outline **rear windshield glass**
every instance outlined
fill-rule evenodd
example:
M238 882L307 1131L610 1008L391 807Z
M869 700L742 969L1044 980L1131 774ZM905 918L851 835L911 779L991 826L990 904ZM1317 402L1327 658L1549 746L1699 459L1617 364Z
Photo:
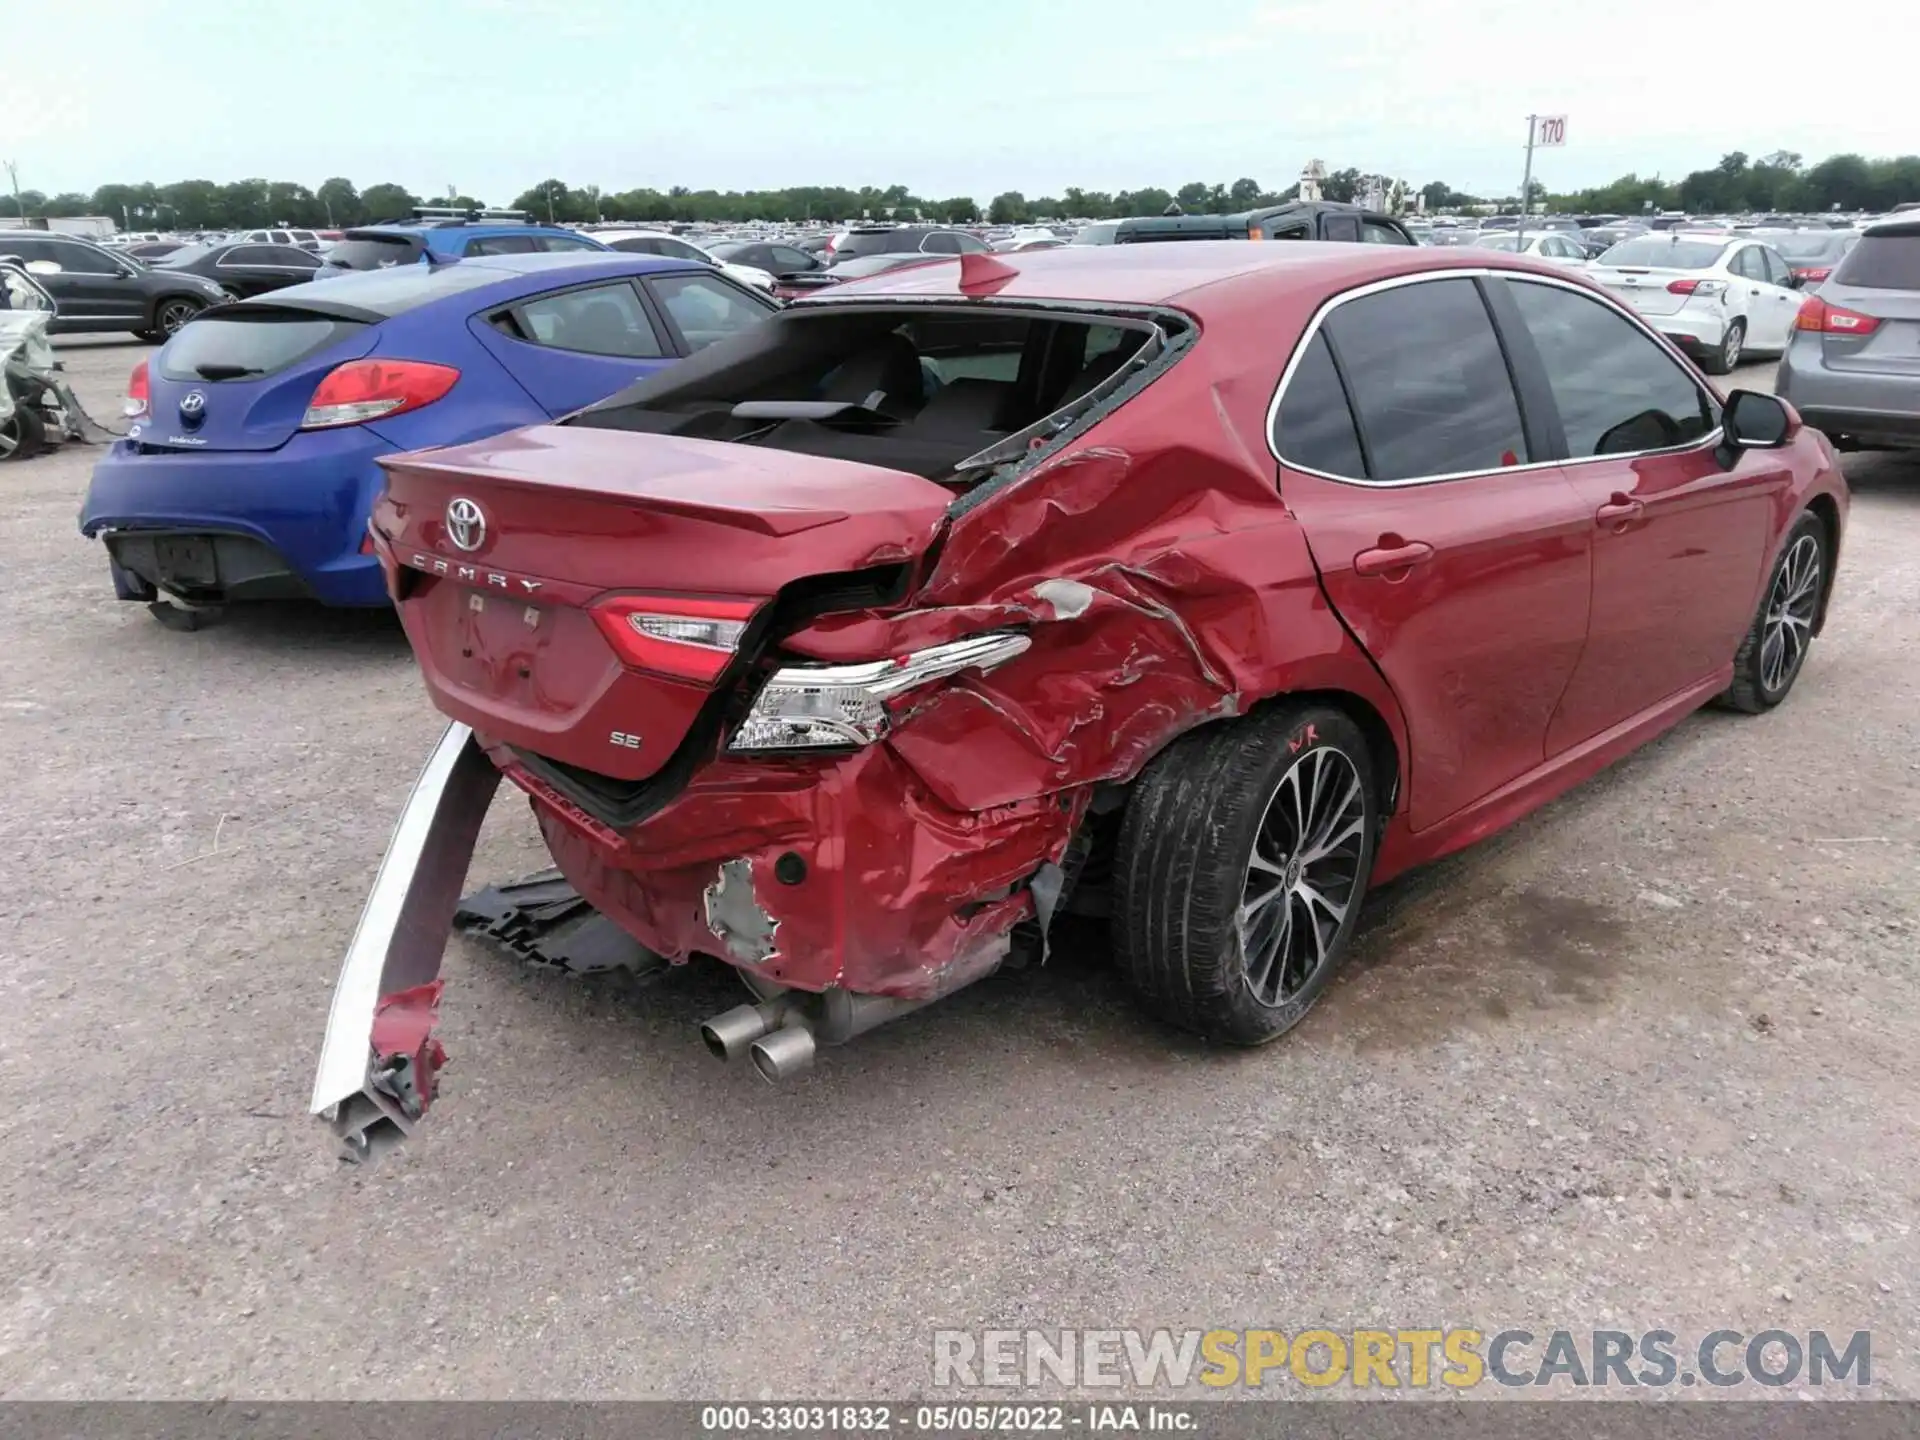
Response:
M1076 233L1071 243L1078 245L1097 245L1113 243L1119 227L1119 222L1106 222L1086 226Z
M411 262L417 258L422 248L419 241L406 237L355 237L346 239L333 246L324 256L329 264L355 270L373 270Z
M195 244L178 248L156 257L150 257L148 263L153 265L169 267L178 267L191 264L211 254L219 247L212 244Z
M1807 261L1837 257L1845 248L1848 237L1842 232L1827 231L1823 232L1798 232L1778 234L1757 233L1754 238L1763 240L1789 261Z
M1906 290L1920 290L1920 227L1904 228L1902 232L1893 234L1868 234L1849 252L1833 277L1837 284L1867 288Z
M217 382L232 379L248 380L274 374L365 327L358 322L262 308L258 315L230 314L204 317L185 325L160 352L157 366L165 379Z
M902 243L894 243L893 232L850 232L837 242L833 251L835 258L872 255L899 249L912 249L918 247Z
M1604 252L1596 263L1607 266L1642 266L1693 270L1710 268L1726 249L1726 242L1671 239L1664 235L1650 234L1623 241Z

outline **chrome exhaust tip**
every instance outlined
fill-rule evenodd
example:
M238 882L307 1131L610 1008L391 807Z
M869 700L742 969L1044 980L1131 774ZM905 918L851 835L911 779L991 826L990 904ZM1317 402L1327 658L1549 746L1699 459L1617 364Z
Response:
M748 1049L749 1057L756 1071L770 1083L778 1083L811 1067L816 1053L816 1043L812 1031L804 1025L790 1024L765 1034L752 1042Z
M770 1031L772 1026L760 1007L748 1004L739 1006L713 1017L700 1026L700 1036L708 1050L717 1058L728 1061L736 1060L747 1054L750 1046Z

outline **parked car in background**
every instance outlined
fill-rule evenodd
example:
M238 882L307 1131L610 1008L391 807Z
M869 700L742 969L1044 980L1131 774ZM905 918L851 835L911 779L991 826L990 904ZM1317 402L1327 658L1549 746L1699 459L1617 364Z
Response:
M1727 374L1748 354L1778 355L1787 348L1800 306L1799 284L1783 257L1770 246L1752 238L1675 230L1651 233L1615 244L1591 264L1589 274L1692 356L1711 374Z
M833 238L830 263L836 268L848 260L884 254L956 255L966 253L990 253L991 247L984 241L966 231L948 227L922 226L862 226L841 232Z
M1650 228L1643 222L1629 220L1608 223L1586 229L1574 237L1583 247L1588 259L1597 258L1608 249L1624 240L1648 233Z
M1777 393L1791 401L1808 423L1826 431L1844 448L1920 448L1920 218L1882 222L1868 228L1815 293L1803 299L1794 334L1776 375Z
M233 232L224 237L228 242L253 244L292 245L312 251L318 251L323 245L323 235L311 229L282 227Z
M1170 215L1130 218L1118 221L1111 237L1111 244L1218 239L1269 240L1307 240L1415 245L1414 237L1398 219L1353 205L1329 201L1294 202L1228 215Z
M776 283L774 294L781 298L797 298L827 288L905 267L933 263L954 258L953 256L915 252L900 252L862 256L843 261L816 275L788 277Z
M458 264L402 266L301 285L209 310L134 370L129 391L130 430L98 462L81 512L81 530L104 541L117 594L124 600L212 605L251 599L309 597L340 606L387 604L378 562L365 544L367 514L383 477L377 461L400 451L473 439L570 412L762 319L775 303L702 264L599 251L476 257Z
M604 252L607 247L591 237L558 227L533 224L511 212L474 212L474 218L449 217L428 213L413 221L348 228L323 257L319 278L417 263L423 260L542 253Z
M760 271L779 281L798 276L818 275L826 270L827 263L823 256L784 242L748 241L722 241L707 247L705 253L720 262Z
M147 241L117 247L117 253L126 255L150 265L197 242L174 239L169 240Z
M1215 246L1003 255L991 294L967 283L964 265L931 264L822 292L738 338L562 422L487 441L394 457L370 529L431 700L451 721L403 815L337 984L313 1098L358 1151L405 1135L434 1102L436 975L485 804L502 774L528 795L554 863L585 900L662 957L717 956L739 970L753 1000L705 1023L707 1048L782 1079L837 1044L1031 955L1057 913L1106 916L1117 970L1153 1016L1229 1045L1269 1042L1305 1017L1343 962L1370 887L1502 829L1714 700L1754 713L1786 699L1822 620L1848 499L1830 447L1770 394L1718 395L1633 312L1579 280L1517 257L1394 246Z
M153 263L160 269L200 276L216 283L232 298L244 298L316 279L321 262L317 254L297 246L247 243L211 243L186 247Z
M1860 239L1860 231L1823 228L1785 231L1754 230L1753 237L1773 247L1787 262L1793 275L1805 286L1818 285L1829 277L1833 269Z
M712 250L666 232L642 229L604 229L594 232L595 238L611 249L627 253L648 254L703 263L720 269L738 282L771 291L775 276L763 268L724 259Z
M131 332L148 340L162 340L206 308L228 298L219 285L193 274L153 268L89 241L39 230L0 230L0 256L16 256L59 306L48 334Z
M1576 234L1558 231L1527 231L1524 236L1514 231L1478 236L1473 243L1477 248L1524 255L1562 265L1584 266L1588 259L1586 249Z

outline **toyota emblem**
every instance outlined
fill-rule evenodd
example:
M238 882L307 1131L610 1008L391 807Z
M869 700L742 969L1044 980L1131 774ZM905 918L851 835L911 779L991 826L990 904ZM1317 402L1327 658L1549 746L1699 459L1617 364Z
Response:
M483 511L475 501L464 497L457 497L449 502L445 514L445 525L450 540L459 549L470 552L480 548L486 539L486 521Z

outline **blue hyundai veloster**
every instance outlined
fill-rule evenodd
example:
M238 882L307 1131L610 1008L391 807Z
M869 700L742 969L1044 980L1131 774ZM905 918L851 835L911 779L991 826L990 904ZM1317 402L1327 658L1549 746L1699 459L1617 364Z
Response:
M245 600L306 597L337 606L387 604L382 572L366 541L366 518L385 480L378 459L407 450L466 442L577 410L768 314L777 304L700 263L624 252L498 256L398 266L308 283L205 311L134 369L127 408L132 424L95 467L80 519L81 533L104 541L117 594L125 600L207 606Z

